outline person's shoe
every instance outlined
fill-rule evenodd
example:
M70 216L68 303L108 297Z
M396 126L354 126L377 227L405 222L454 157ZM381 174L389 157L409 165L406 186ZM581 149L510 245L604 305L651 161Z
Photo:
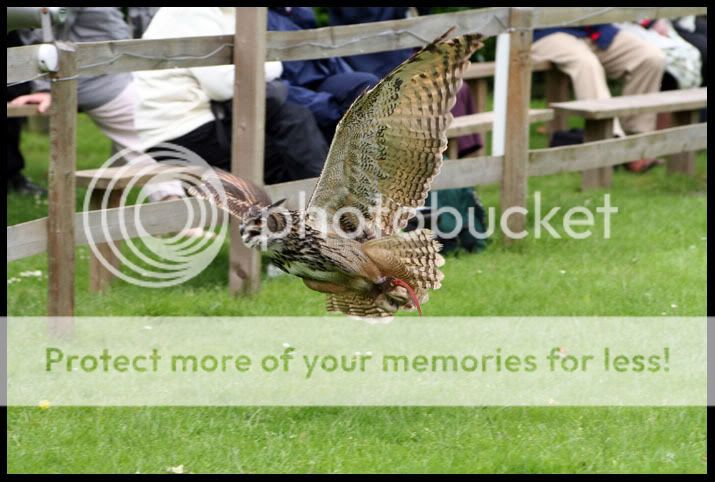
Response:
M22 174L19 174L8 180L8 192L15 192L19 194L37 196L35 195L44 196L48 195L47 190L38 185L35 184L29 180Z
M662 163L662 161L655 159L642 159L634 161L625 164L626 169L631 172L636 173L644 173L648 171L654 167Z

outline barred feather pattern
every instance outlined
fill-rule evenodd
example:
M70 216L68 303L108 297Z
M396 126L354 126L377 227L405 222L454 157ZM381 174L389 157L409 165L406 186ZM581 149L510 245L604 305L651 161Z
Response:
M450 40L446 39L450 31L425 47L394 70L374 87L361 95L352 105L339 124L322 173L310 202L310 206L324 208L329 217L343 207L357 208L372 226L372 231L386 236L404 227L417 208L423 205L433 179L438 174L447 144L446 131L452 119L451 111L471 54L481 46L481 34L466 35ZM349 229L349 216L344 219Z
M203 183L197 186L191 186L187 188L188 195L199 198L207 199L217 206L223 209L243 222L249 213L271 204L271 200L268 194L261 188L249 180L236 176L223 170L214 168L215 179L212 175Z
M326 308L328 312L340 312L349 316L361 318L382 318L389 317L394 315L394 311L387 310L375 304L375 298L357 293L347 293L345 294L328 294L326 300Z
M444 259L439 253L442 247L440 243L434 239L434 234L429 230L423 229L405 233L397 233L388 237L366 242L363 246L365 252L380 268L396 277L405 280L415 289L440 289L444 275L438 268L444 265Z
M383 274L404 280L413 287L422 304L426 302L428 289L438 290L445 275L438 269L444 264L444 259L439 253L442 245L434 239L434 234L426 229L404 233L397 233L388 237L369 241L363 244L363 251L380 269ZM327 296L327 311L339 311L351 316L364 317L383 317L392 316L398 307L387 308L378 302L377 298L357 293L348 293L344 294L331 294Z

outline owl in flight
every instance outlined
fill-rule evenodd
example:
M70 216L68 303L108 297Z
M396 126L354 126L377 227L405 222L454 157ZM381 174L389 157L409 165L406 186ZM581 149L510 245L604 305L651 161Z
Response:
M192 196L209 199L239 220L242 239L248 247L263 247L271 254L274 264L284 271L302 278L307 287L326 294L328 311L360 317L387 317L402 309L421 309L429 291L439 289L444 274L438 269L445 262L439 253L441 246L428 229L402 232L408 221L424 203L433 179L439 172L447 144L446 131L452 119L451 111L470 57L482 44L480 34L465 35L449 40L450 30L397 67L380 82L357 98L339 123L323 169L306 210L288 210L279 206L282 200L273 204L265 192L255 184L222 171L217 171L222 190L207 183L188 189Z

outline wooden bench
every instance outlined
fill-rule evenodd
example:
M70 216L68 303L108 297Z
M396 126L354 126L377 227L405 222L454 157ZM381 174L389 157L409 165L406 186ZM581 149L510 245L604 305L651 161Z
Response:
M115 208L119 207L123 191L128 187L141 187L149 183L155 183L175 179L178 174L190 174L200 178L203 170L199 168L190 166L177 166L156 164L151 166L125 166L77 171L75 175L76 187L93 188L90 197L90 210ZM102 292L108 287L114 276L110 270L106 268L93 252L91 252L89 264L90 280L89 287L91 292ZM97 243L96 247L106 261L119 270L119 262L108 243Z
M554 111L565 116L579 116L585 118L584 142L590 142L609 138L613 136L613 118L637 114L673 112L674 125L686 125L698 122L699 110L707 106L707 88L702 88L660 92L648 94L616 97L600 100L583 100L550 104ZM612 178L612 167L604 167L583 172L582 185L584 189L609 186ZM684 152L669 157L667 168L669 172L680 172L693 175L695 171L695 152Z
M479 113L465 116L455 117L447 131L448 142L449 140L447 155L450 159L455 159L459 157L458 152L458 143L457 139L462 136L478 133L482 134L491 130L494 122L494 112L481 112ZM554 113L553 109L531 109L529 112L529 123L546 122L550 121L554 118Z
M469 86L478 113L487 112L488 87L488 79L494 77L496 62L474 62L465 70L464 79ZM549 61L532 63L532 72L543 72L545 76L545 96L547 103L561 102L569 100L570 79L560 71ZM553 117L547 125L546 134L549 135L554 132L567 129L566 117L555 112Z
M8 103L7 106L7 112L6 117L9 118L24 117L43 116L47 116L49 113L40 113L37 105L32 104L19 106L13 106Z

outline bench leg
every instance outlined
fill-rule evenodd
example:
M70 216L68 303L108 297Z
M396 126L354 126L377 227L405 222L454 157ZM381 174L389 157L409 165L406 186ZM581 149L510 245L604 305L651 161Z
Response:
M469 84L470 86L471 92L475 105L476 112L478 113L487 112L488 81L484 78L472 80ZM484 153L485 146L483 146L474 153L475 157ZM486 143L486 132L480 132L482 138L482 142Z
M612 177L612 166L603 167L587 170L582 172L582 189L586 190L603 187L607 187L611 185ZM613 136L613 119L606 119L604 120L586 120L584 132L584 142L590 142L607 139Z
M452 139L448 139L448 142L447 155L450 160L459 158L459 149L458 142L457 138L450 138Z
M695 176L695 152L691 151L671 155L668 159L666 166L668 173L683 173L691 176ZM684 111L673 113L672 118L674 126L681 126L699 122L699 111Z
M672 116L670 112L666 112L664 113L658 113L656 123L656 130L661 130L666 129L672 126Z
M90 280L89 287L91 292L102 292L106 290L114 276L93 253L95 252L90 252L89 270L90 274ZM103 257L105 261L110 263L113 267L118 267L119 263L117 258L107 243L98 243L96 247ZM96 210L101 209L101 203L106 191L96 189L91 193L90 204L92 210ZM108 208L120 207L121 191L115 190L109 193Z
M557 102L564 102L569 100L569 77L559 70L554 68L545 72L545 94L547 105ZM547 125L547 137L550 139L554 132L559 131L567 130L568 125L567 120L567 116L558 111L554 113L554 119Z

